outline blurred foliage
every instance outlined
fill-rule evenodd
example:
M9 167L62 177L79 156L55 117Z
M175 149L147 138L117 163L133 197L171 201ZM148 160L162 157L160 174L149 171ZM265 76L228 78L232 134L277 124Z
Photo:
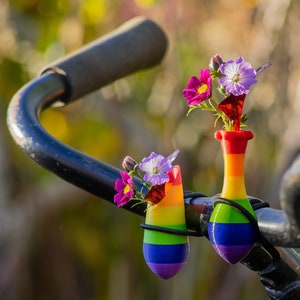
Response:
M268 299L257 275L241 266L227 266L214 252L206 240L192 238L189 262L179 275L166 282L155 277L148 269L142 257L142 230L139 226L141 220L56 178L33 163L18 150L9 136L5 122L6 109L11 98L19 88L38 75L43 66L75 50L84 44L112 30L128 19L138 15L148 16L162 26L170 41L168 53L160 66L124 78L64 108L51 108L42 114L42 122L49 132L65 143L96 158L120 167L123 156L129 154L139 160L154 150L167 155L177 148L181 151L177 162L181 165L185 189L195 190L212 195L221 191L223 165L219 145L213 138L213 120L210 114L194 112L186 119L187 108L181 92L191 75L197 75L200 68L205 68L212 54L221 53L225 60L242 55L256 67L272 60L272 67L260 76L256 85L247 98L245 109L249 116L248 128L254 131L256 137L249 145L247 154L246 177L248 193L270 202L273 207L278 207L278 188L280 176L299 149L300 134L297 130L300 111L299 92L300 67L299 48L300 3L295 0L100 0L1 0L0 5L0 105L2 128L0 142L1 180L0 193L1 219L0 294L0 299L107 299L111 300L142 299L208 299L212 300L225 299Z

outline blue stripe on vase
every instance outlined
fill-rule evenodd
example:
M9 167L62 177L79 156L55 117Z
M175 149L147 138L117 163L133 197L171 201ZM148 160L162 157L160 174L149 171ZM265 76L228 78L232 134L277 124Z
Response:
M214 245L249 245L253 244L256 240L256 232L251 223L237 223L227 224L223 223L209 222L208 227L208 233L210 241Z
M187 259L189 251L189 243L183 244L167 245L163 245L143 243L143 251L144 257L147 263L150 262L150 263L159 264L173 264L185 262Z

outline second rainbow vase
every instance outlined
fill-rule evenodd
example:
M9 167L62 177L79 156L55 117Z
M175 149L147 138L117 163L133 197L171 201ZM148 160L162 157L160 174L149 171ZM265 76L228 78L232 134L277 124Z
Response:
M250 131L230 131L220 130L215 133L215 138L220 141L224 160L224 175L223 188L219 199L224 199L228 203L222 203L222 201L216 203L208 225L208 232L209 238L215 250L223 259L232 264L237 263L245 257L251 249L256 241L256 231L253 225L248 218L234 207L230 205L230 200L246 209L256 220L254 211L247 197L244 180L244 162L248 139L249 140L253 138L253 133Z

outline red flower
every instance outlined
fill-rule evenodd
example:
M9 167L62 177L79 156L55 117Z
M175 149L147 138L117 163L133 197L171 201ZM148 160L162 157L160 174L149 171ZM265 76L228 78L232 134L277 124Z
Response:
M220 111L224 112L226 116L227 116L232 123L234 131L235 130L240 130L240 125L241 121L242 111L246 94L245 94L238 96L234 96L232 93L231 95L224 99L217 107Z
M158 203L164 198L165 194L165 184L160 184L162 185L158 185L152 186L152 187L149 191L145 196L145 200L146 200L152 203L152 204L156 204Z

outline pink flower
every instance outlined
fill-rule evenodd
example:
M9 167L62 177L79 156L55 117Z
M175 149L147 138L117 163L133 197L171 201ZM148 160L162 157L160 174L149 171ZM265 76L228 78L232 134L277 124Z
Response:
M114 195L114 203L116 203L118 207L124 206L126 204L130 201L133 196L134 192L133 187L133 181L132 177L125 172L120 172L121 178L122 179L117 179L115 182L115 189L118 193Z
M210 73L208 69L200 69L200 77L198 78L194 76L189 79L187 86L182 92L184 96L187 100L188 102L188 106L194 106L198 105L209 98L211 94L212 78Z

